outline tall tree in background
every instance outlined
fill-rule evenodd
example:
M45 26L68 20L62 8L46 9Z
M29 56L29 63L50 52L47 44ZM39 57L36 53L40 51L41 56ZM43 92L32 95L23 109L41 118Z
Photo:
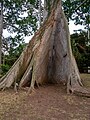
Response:
M84 88L83 87L79 74L78 68L73 55L72 54L71 46L70 41L70 36L67 21L65 17L64 13L62 9L61 0L53 0L51 1L50 2L50 6L48 15L46 20L42 26L36 33L25 49L22 53L17 61L16 61L7 74L0 79L0 89L4 89L10 87L13 83L17 81L19 84L19 88L24 87L29 85L30 86L29 91L30 92L34 89L35 83L39 86L41 84L48 83L56 83L58 84L62 82L67 84L67 92L70 93L77 93L82 94L86 96L90 96L90 92Z
M89 13L90 10L89 5L89 0L83 0L85 1L79 0L67 0L63 1L63 6L65 14L69 22L69 20L74 20L74 21L76 25L78 24L85 25L83 26L88 27L89 22L90 24Z
M88 73L88 68L90 65L90 44L88 42L87 36L87 32L85 31L80 31L80 33L75 33L71 35L72 50L74 55L77 62L78 68L79 66L79 70L81 73L85 73L83 72Z
M12 58L13 55L15 55L15 50L16 52L17 47L21 46L25 46L22 44L26 44L24 42L24 38L25 36L29 36L33 34L37 29L37 18L38 20L37 10L36 6L37 0L32 0L34 1L28 0L6 0L2 1L2 0L0 2L0 41L1 39L0 46L0 65L1 67L1 61L6 61L4 60L8 58L5 58L6 55L7 57L6 53ZM3 34L2 36L2 32L3 30L7 30L10 34L10 35L11 36L7 37ZM4 59L2 60L1 59L1 53L3 54L2 58ZM14 34L14 37L12 37L12 34ZM6 63L4 62L2 62L2 64L4 65L3 63ZM2 45L2 49L1 47ZM13 62L13 59L12 60Z
M90 1L88 0L83 0L85 1L79 0L66 0L63 2L63 6L65 14L67 17L68 21L71 20L73 20L75 25L79 25L78 24L85 26L84 27L87 31L87 37L89 41L90 37L89 39L90 35L90 5L89 7Z
M41 25L41 20L42 22L41 17L42 10L41 5L41 0L39 0L39 28Z
M15 33L16 31L17 35L22 35L26 36L27 35L31 35L34 30L36 30L36 21L37 17L36 19L35 6L35 2L37 1L33 0L34 1L28 0L21 0L23 1L19 0L18 1L16 0L11 0L9 1L5 0L3 6L4 4L4 29L7 28L8 32ZM23 24L23 28L22 26Z
M1 73L1 61L2 49L2 39L3 27L3 1L1 0L0 5L0 75Z

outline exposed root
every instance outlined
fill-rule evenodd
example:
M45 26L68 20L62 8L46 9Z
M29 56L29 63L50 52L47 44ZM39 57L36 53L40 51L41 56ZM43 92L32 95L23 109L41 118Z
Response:
M6 84L2 89L3 92L6 88Z
M76 89L73 90L73 92L76 96L77 95L90 98L90 90L83 87Z
M31 83L32 75L32 70L33 68L29 66L21 80L19 86L19 90L21 87L25 87L29 84L27 83Z
M35 82L37 87L38 89L40 87L38 82L37 81Z
M70 94L72 93L73 94L80 96L89 97L90 99L90 90L81 86L76 86L78 85L74 86L76 85L73 86L69 84L69 86L67 88L67 93Z
M67 84L67 93L70 94L72 93L73 94L86 97L90 97L90 90L86 88L85 89L81 81L77 79L79 79L79 78L75 71L73 72L71 72L73 73L69 76ZM79 81L80 81L80 82L79 83Z
M14 90L17 94L18 90L18 83L15 82L14 86Z
M31 93L35 92L35 88L34 87L30 87L27 93L27 95L31 94Z

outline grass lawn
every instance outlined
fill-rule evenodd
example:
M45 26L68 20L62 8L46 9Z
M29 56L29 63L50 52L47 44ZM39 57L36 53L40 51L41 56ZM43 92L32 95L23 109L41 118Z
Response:
M90 87L90 74L80 74L83 84L87 87Z

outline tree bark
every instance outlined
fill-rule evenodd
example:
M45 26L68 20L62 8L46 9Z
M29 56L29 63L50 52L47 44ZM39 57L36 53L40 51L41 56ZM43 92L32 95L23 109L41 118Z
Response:
M0 75L2 70L1 69L1 62L2 50L2 39L3 27L3 1L1 1L0 4Z
M7 74L0 79L0 89L2 89L10 87L15 81L18 82L19 86L19 88L21 88L29 85L30 87L29 92L31 92L34 88L34 87L36 83L38 87L40 84L51 83L56 83L58 84L62 82L67 84L67 93L74 93L83 95L88 96L90 96L90 92L88 90L84 89L80 78L78 68L71 49L70 36L67 21L63 12L61 4L61 0L56 0L56 2L53 7L52 7L50 16L48 18L44 23L37 33L34 36L31 40L28 45L22 53L18 60L15 63L12 67Z
M41 6L41 0L39 0L39 29L41 25L41 11L42 13Z
M43 22L44 22L47 16L46 4L46 0L44 0L44 4L43 13Z

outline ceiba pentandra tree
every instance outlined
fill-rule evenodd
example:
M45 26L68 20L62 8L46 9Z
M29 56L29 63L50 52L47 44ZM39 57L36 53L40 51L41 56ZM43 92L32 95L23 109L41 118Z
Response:
M0 89L3 89L11 87L14 82L20 83L19 84L19 88L21 88L30 85L29 92L33 90L36 83L38 87L40 84L50 83L56 83L58 84L62 82L62 83L66 83L67 87L67 93L77 93L82 94L86 96L90 96L89 91L90 90L85 89L82 84L78 69L76 62L72 53L70 41L70 36L68 26L68 24L62 8L61 1L62 0L55 0L53 5L53 1L52 4L50 11L50 14L45 21L40 29L36 32L34 36L30 41L18 59L7 73L7 74L0 79Z

